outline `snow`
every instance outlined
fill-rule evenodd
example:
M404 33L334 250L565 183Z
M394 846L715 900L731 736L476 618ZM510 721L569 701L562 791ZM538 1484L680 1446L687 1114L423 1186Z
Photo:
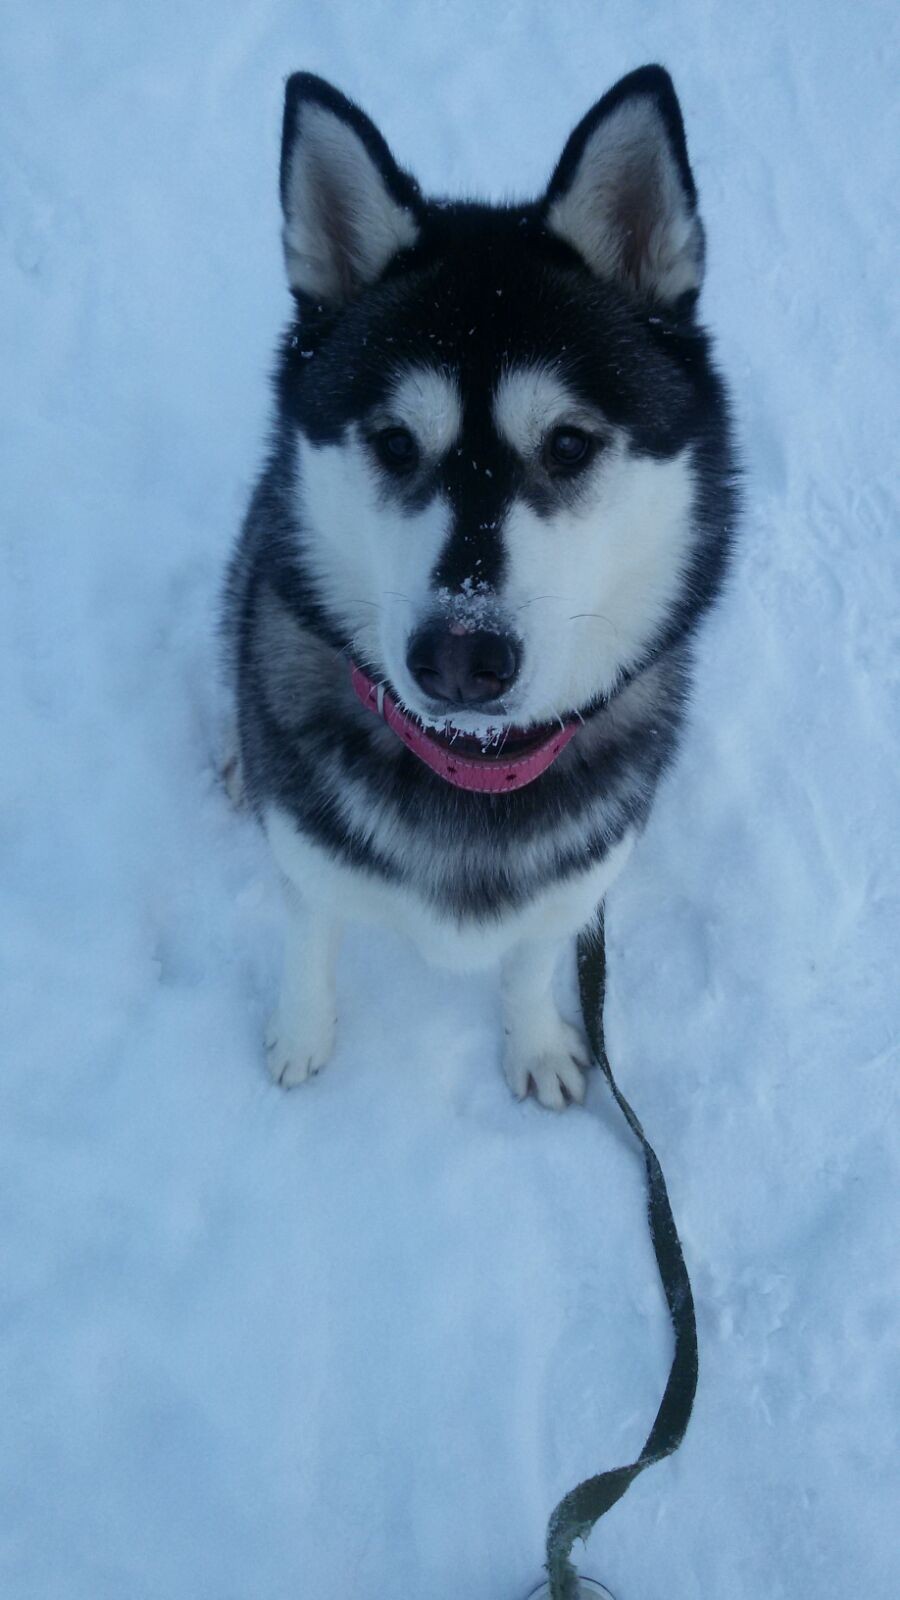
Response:
M511 1102L500 1075L496 984L431 972L400 942L351 936L342 962L340 1047L325 1075L287 1097L267 1084L260 1041L276 983L280 914L274 870L250 821L232 812L214 773L223 716L211 615L221 569L260 459L271 348L284 315L276 184L281 78L303 65L363 100L401 159L438 192L527 193L545 181L571 125L621 71L662 59L680 89L711 248L705 308L738 399L748 478L744 541L729 595L704 636L691 737L609 909L611 1055L664 1164L695 1285L702 1350L698 1408L679 1456L645 1474L597 1530L582 1563L624 1599L810 1600L826 1592L888 1600L897 1577L897 1129L900 713L897 602L896 8L876 0L854 7L671 1L504 5L373 0L6 4L0 106L2 421L0 960L2 964L0 1592L9 1600L279 1600L305 1597L517 1600L539 1576L546 1515L577 1479L636 1453L654 1415L668 1363L668 1328L646 1231L640 1161L597 1082L586 1109L558 1117Z

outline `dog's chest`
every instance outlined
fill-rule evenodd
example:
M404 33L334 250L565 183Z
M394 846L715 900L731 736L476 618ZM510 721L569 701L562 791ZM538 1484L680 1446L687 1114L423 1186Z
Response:
M545 886L522 905L488 918L446 916L408 881L392 881L338 859L299 830L289 813L275 805L267 807L263 822L278 865L301 897L318 914L324 914L337 922L360 922L388 927L412 939L432 964L461 971L477 969L495 963L522 941L568 936L587 924L632 851L635 836L631 831L598 862Z

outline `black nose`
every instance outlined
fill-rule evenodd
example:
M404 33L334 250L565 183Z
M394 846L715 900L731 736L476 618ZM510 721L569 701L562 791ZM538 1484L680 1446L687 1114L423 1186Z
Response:
M418 685L430 699L442 701L454 706L474 706L497 699L510 688L519 670L519 652L517 644L508 636L486 631L454 631L444 623L422 627L412 638L407 655L407 665Z

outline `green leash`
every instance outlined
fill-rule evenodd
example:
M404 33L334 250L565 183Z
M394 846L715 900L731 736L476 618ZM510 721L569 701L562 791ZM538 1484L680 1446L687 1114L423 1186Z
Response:
M603 1014L605 991L605 948L602 910L595 927L579 936L577 958L580 997L586 1031L593 1057L603 1072L616 1102L643 1150L646 1172L649 1224L659 1272L673 1327L674 1349L668 1380L653 1426L637 1459L627 1466L612 1469L585 1480L561 1500L549 1519L546 1544L550 1600L580 1600L579 1578L570 1558L575 1539L586 1540L597 1521L618 1501L641 1471L672 1454L680 1445L690 1419L698 1378L698 1347L692 1290L660 1163L632 1109L615 1082L605 1048Z

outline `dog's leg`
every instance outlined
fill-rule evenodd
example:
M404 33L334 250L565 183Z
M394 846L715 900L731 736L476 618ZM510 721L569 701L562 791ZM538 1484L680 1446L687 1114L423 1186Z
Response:
M328 915L305 905L291 885L286 884L288 926L285 944L283 977L278 1005L266 1035L269 1071L275 1082L287 1088L305 1081L327 1063L333 1050L336 1016L335 969L340 930L339 924Z
M564 942L554 939L521 942L503 959L502 990L504 1021L504 1074L515 1097L524 1098L532 1087L541 1105L561 1111L570 1101L581 1102L585 1092L584 1070L589 1065L589 1051L583 1035L560 1017L552 993L554 970Z

